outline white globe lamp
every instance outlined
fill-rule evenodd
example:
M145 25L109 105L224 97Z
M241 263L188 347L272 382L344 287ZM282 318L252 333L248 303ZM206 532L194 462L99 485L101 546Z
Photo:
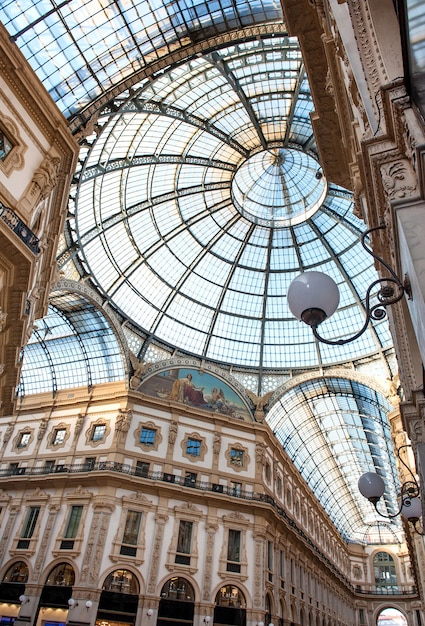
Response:
M361 476L358 482L358 488L361 494L371 502L375 504L381 498L384 493L385 489L385 484L383 479L377 474L373 472L367 472Z
M420 498L416 497L410 498L405 498L400 512L402 516L413 523L417 522L422 515L422 506Z
M322 322L333 315L337 308L339 303L339 290L334 280L325 274L317 271L310 271L301 274L292 281L288 289L287 298L290 311L296 318L310 326L315 328Z

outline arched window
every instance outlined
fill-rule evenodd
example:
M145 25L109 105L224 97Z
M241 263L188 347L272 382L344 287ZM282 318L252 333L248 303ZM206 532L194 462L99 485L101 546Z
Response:
M25 588L25 583L27 582L29 574L28 567L22 560L14 563L8 568L0 585L0 602L10 602L19 603L19 596L24 594Z
M69 609L68 602L72 596L73 587L75 580L75 573L73 568L69 563L61 562L51 569L48 575L40 597L39 609L48 608L54 608Z
M397 578L395 565L393 557L388 552L377 552L373 559L373 563L375 582L378 592L385 593L389 593L397 590Z
M178 577L173 577L166 582L161 591L161 598L165 598L175 600L180 600L185 601L194 602L194 591L192 586L186 579Z
M232 585L226 585L221 588L216 597L216 604L219 606L237 608L245 608L245 599L243 595L240 590L236 587Z
M137 595L139 592L139 587L138 582L134 575L130 571L123 569L118 569L108 575L104 582L103 589L107 591Z
M70 587L74 585L75 579L75 575L74 570L70 564L66 563L60 563L52 569L48 576L45 584L53 586L54 585Z
M226 585L221 587L215 598L215 606L213 623L216 625L223 624L231 624L234 626L246 626L246 602L243 594L235 585Z
M380 612L377 621L377 626L385 626L389 624L392 626L407 626L408 622L404 615L398 610L394 608L386 608Z
M29 573L28 570L28 566L22 561L18 561L11 566L7 571L3 579L3 582L18 583L23 583L27 582Z
M195 596L193 586L184 578L175 576L169 579L163 586L161 590L158 614L157 626L192 626L194 614L194 604Z

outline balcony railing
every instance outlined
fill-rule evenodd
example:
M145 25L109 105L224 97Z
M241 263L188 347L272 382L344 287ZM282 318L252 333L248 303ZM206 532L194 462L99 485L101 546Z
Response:
M7 225L21 240L34 254L38 254L40 251L39 244L39 240L26 225L16 214L12 209L6 206L0 201L0 219L7 224Z

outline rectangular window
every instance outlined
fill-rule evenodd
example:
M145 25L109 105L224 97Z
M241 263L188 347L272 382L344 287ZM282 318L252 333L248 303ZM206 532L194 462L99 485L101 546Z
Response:
M87 470L89 471L93 469L95 465L96 461L96 457L86 457L85 460L84 465L85 465Z
M143 427L140 436L140 443L145 444L143 445L153 446L155 442L156 430L154 429Z
M285 557L284 553L281 549L279 555L279 570L280 580L281 578L280 584L281 588L285 588Z
M74 547L74 539L76 538L83 510L83 506L81 505L71 506L67 523L64 534L64 538L60 544L60 549L65 550L72 550Z
M142 517L142 512L128 510L122 538L122 544L120 550L120 554L128 556L136 556L137 552L137 545L139 534Z
M37 507L29 507L24 525L21 534L21 538L31 538L33 535L35 527L40 511L40 507L36 506Z
M196 473L191 472L187 472L186 471L184 484L187 486L192 486L192 487L196 485L197 475Z
M63 443L65 439L65 437L67 433L67 429L57 429L54 433L53 441L53 445L59 445Z
M141 512L129 510L127 513L126 521L125 525L122 539L122 543L132 545L137 545L138 538L142 516Z
M102 441L104 438L106 430L106 424L98 424L93 427L91 440L94 441Z
M241 531L232 529L229 529L228 534L227 561L227 571L233 572L240 573L240 558L241 536Z
M270 571L274 570L273 569L273 544L270 540L267 543L267 569Z
M241 450L235 449L231 449L230 452L230 463L234 465L241 466L243 465L243 451Z
M241 496L242 488L242 484L238 482L231 481L230 484L230 494L234 496L240 497Z
M24 448L28 446L30 441L30 438L31 434L29 433L22 433L20 436L17 446L19 448Z
M30 539L32 538L39 514L40 510L40 507L28 507L26 518L21 532L20 538L17 543L17 549L28 549L30 545Z
M201 445L201 441L189 438L188 437L186 448L186 453L190 455L196 456L200 456Z
M146 462L140 461L136 461L136 466L135 475L138 476L144 477L148 477L150 469L150 464Z
M44 462L43 472L45 473L49 473L53 471L54 470L55 462L54 460L48 460Z
M64 535L64 538L73 539L77 536L78 530L82 515L83 509L83 505L76 505L72 506L70 512Z
M19 464L18 462L11 462L13 463L9 463L8 472L11 476L12 475L18 474Z
M187 521L180 521L179 526L176 554L175 561L177 563L186 565L190 565L190 557L192 540L193 522Z

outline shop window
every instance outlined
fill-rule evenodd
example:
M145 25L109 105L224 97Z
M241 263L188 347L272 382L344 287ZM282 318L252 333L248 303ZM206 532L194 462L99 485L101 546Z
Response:
M132 556L136 556L137 552L137 546L142 516L142 512L130 510L127 512L120 550L120 555Z
M20 583L26 583L28 579L29 572L28 567L24 562L20 561L13 564L7 571L3 579L3 582Z
M142 429L140 435L140 443L141 443L148 446L154 446L155 442L156 430L152 429L153 428L142 427Z
M227 585L222 587L221 587L216 597L216 605L222 607L230 607L239 609L241 608L245 608L246 605L244 596L238 588L232 585Z
M173 577L166 582L161 591L161 599L177 600L189 602L194 602L195 593L192 587L186 579L178 577Z
M192 541L193 522L181 520L179 524L179 528L175 560L176 563L186 565L190 565L190 557Z
M227 571L230 572L240 573L241 569L240 565L241 541L241 530L229 529L228 532L227 560Z
M51 570L46 581L46 585L52 586L71 587L74 585L75 579L75 574L74 570L70 564L64 563L60 563Z
M139 594L139 586L137 580L130 571L123 569L119 569L111 573L105 580L103 587L104 591L109 591L117 593L130 594Z
M36 525L39 516L40 510L40 506L28 507L27 514L25 520L17 546L18 549L28 549L30 542L30 540L33 536Z

